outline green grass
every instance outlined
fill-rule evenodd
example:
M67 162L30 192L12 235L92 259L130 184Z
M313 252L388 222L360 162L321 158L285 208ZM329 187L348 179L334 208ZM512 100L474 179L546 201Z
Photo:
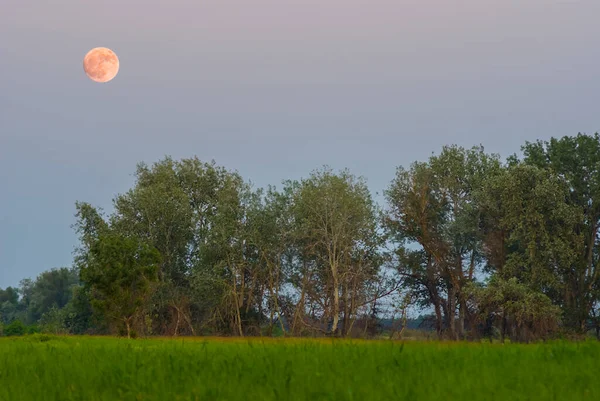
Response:
M0 401L104 400L109 401L122 400L358 400L362 401L393 400L423 401L434 400L480 401L493 400L511 401L524 400L600 400L600 344L592 342L525 345L458 344L425 342L419 343L366 342L360 341L261 340L177 339L128 340L111 338L54 337L36 336L0 340Z

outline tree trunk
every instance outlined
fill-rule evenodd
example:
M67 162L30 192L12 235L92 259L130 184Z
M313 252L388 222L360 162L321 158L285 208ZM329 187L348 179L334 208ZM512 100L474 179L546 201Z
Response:
M448 290L448 296L447 305L448 303L447 312L447 325L448 333L449 337L453 340L457 340L456 333L455 321L456 299L456 291L454 286L450 283Z
M341 333L343 337L347 336L349 329L349 308L348 293L348 289L346 284L342 285L343 290L342 295L342 299L344 303L343 307L344 311L342 327L342 331Z
M507 327L507 321L506 312L503 312L502 318L501 329L501 342L503 343L505 342L505 338Z
M438 335L439 338L441 338L443 329L443 320L441 307L441 303L438 295L433 298L434 307L436 318L436 331Z
M286 332L284 324L282 320L282 314L278 303L279 291L279 285L280 281L279 279L280 269L280 265L276 265L276 275L275 279L276 283L275 286L274 299L274 303L275 309L277 312L278 318L282 332L284 337L286 336Z
M269 336L271 337L273 336L274 322L274 316L275 308L270 308L270 315L269 332Z
M465 322L467 311L467 307L466 302L461 295L459 305L458 333L460 339L465 339Z
M305 312L305 306L306 288L309 281L312 275L309 271L308 273L304 274L302 280L302 287L299 301L295 309L291 329L290 327L292 335L297 335L297 323L298 319L302 319L304 317L299 315L301 312L303 316ZM304 261L304 270L306 273L306 264Z
M339 280L337 266L334 262L331 266L333 282L333 321L332 325L331 332L334 336L338 334L338 329L340 309L339 290Z
M176 325L174 331L173 335L174 337L177 336L179 328L180 320L180 313L178 308L175 308L177 315Z
M237 326L239 333L240 337L244 337L242 326L242 322L239 305L238 304L236 309L237 315Z
M130 318L126 318L125 321L127 334L127 338L130 339L131 337L131 331L130 322Z

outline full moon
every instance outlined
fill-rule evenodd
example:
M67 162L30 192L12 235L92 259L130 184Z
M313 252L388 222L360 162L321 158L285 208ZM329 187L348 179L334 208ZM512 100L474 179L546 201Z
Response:
M119 70L119 60L116 54L110 49L102 47L98 47L89 51L85 56L83 62L84 71L89 78L93 81L103 83L111 81L117 74Z

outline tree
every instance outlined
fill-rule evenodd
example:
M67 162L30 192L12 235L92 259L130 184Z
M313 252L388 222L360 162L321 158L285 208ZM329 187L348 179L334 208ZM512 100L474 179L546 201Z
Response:
M278 322L283 335L287 334L283 322L284 311L282 306L285 302L282 296L282 288L288 278L285 269L286 258L289 257L292 244L292 222L289 205L289 198L278 192L273 187L269 187L265 195L260 189L252 195L246 211L247 221L246 229L247 249L249 259L253 264L252 268L255 273L258 314L262 319L264 313L269 313L269 335L273 334L275 322Z
M29 324L36 322L48 311L53 307L60 309L66 306L70 300L73 292L73 287L78 284L79 280L78 275L76 271L68 268L60 268L43 272L33 281L28 281L22 282L23 301L27 306L26 317Z
M18 289L12 287L8 287L4 290L0 289L0 323L8 324L14 320L17 316L19 309L19 293Z
M99 329L98 324L93 328L93 311L91 303L91 289L85 282L84 284L73 287L73 294L69 303L63 308L64 318L64 324L71 334L82 334L90 332L90 330Z
M340 317L343 317L341 335L349 333L357 309L365 304L367 296L365 292L368 281L376 277L381 263L377 250L381 243L381 237L377 231L376 210L364 179L353 176L346 170L336 174L327 168L313 172L310 177L297 184L288 183L293 194L291 201L297 240L301 248L301 254L304 259L302 266L313 265L313 272L304 269L301 274L306 277L310 274L314 284L310 297L319 305L324 318L331 322L328 332L339 336Z
M574 137L553 138L549 141L528 142L522 149L524 153L523 162L544 169L548 169L565 180L568 191L567 201L569 205L581 210L583 217L573 228L574 232L583 237L583 246L577 248L579 253L576 259L567 265L562 265L562 278L564 285L561 302L564 308L565 324L572 329L582 332L586 330L586 323L591 316L592 309L599 298L600 284L600 239L599 235L600 221L600 134L590 135L579 134Z
M139 315L151 290L150 284L156 281L160 255L155 249L133 237L127 237L112 233L100 235L95 243L91 245L86 262L81 268L81 279L90 285L93 295L92 305L110 320L123 326L129 339L132 334L132 327Z
M436 315L438 335L445 330L451 339L464 335L465 321L470 315L462 288L474 279L476 268L482 257L479 230L479 211L474 199L474 192L486 178L494 174L499 168L498 156L485 154L483 148L477 147L469 150L454 146L444 147L439 156L433 156L426 162L414 163L409 170L400 167L386 194L389 207L385 220L389 238L396 246L394 254L399 273L405 285L410 287L423 306L432 306ZM456 324L456 312L458 308L458 328Z
M64 334L69 333L65 322L66 320L66 310L53 306L47 311L43 314L39 321L42 333L59 334Z
M487 267L489 272L496 274L503 279L516 278L534 290L543 292L552 297L562 292L562 268L571 264L582 245L580 236L572 229L581 218L580 211L567 203L568 188L562 178L533 166L513 164L485 182L477 196L481 210L484 251L487 257Z
M18 289L9 286L5 289L4 290L0 289L0 304L7 302L11 304L15 305L18 303L19 297Z
M157 323L154 328L158 332L176 335L183 329L194 334L194 320L202 327L226 320L230 323L235 320L229 327L239 332L242 325L241 312L246 296L246 281L241 280L246 268L243 258L243 237L244 199L247 195L248 188L239 175L210 163L203 163L196 158L174 161L168 157L150 166L141 163L137 169L135 186L125 194L117 196L114 202L115 212L110 218L110 226L118 232L147 242L159 251L161 262L158 272L159 281L147 311Z

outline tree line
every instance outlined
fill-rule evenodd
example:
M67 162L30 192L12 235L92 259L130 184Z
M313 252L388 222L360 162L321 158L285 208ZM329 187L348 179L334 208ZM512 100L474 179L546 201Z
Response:
M35 280L23 280L19 288L0 289L0 315L6 333L22 323L54 332L136 335L203 335L376 336L381 334L381 317L392 318L392 331L402 332L410 307L432 312L427 320L439 338L451 339L509 338L514 341L527 341L565 335L600 334L599 302L600 135L581 134L523 144L521 156L513 155L504 160L480 147L447 146L427 160L399 168L385 193L385 205L375 203L364 179L344 170L336 172L327 167L313 171L306 179L284 181L282 187L254 188L236 172L193 158L176 161L168 157L152 165L138 164L134 188L113 198L114 211L108 215L86 202L76 202L76 225L79 242L72 267L45 271Z

